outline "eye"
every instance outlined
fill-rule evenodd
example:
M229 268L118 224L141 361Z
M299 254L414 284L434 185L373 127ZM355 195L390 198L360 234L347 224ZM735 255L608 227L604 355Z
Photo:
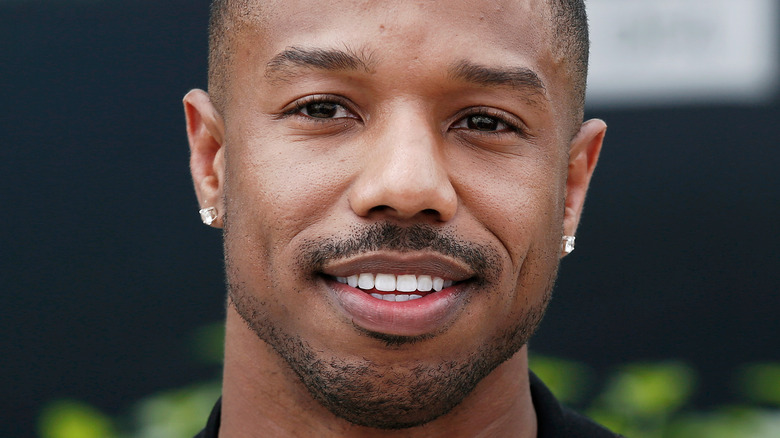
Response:
M466 128L482 131L501 131L508 128L507 124L494 117L479 114L475 115L472 115L465 118Z
M350 100L342 96L331 94L315 94L301 97L289 103L279 112L273 115L274 120L285 121L285 125L295 133L308 135L333 134L348 131L357 126L361 121L360 113L356 111L357 106Z
M486 109L479 109L478 111L461 117L451 127L452 129L468 131L475 131L483 133L493 133L497 134L504 133L522 133L521 123L509 118L509 116L494 114Z
M299 111L303 114L310 117L327 119L330 118L337 118L348 117L349 113L344 107L337 103L331 102L311 102L304 105Z

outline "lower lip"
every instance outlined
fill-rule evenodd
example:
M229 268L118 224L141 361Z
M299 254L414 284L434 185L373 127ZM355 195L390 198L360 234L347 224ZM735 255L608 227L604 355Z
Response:
M372 332L398 336L420 336L433 333L441 329L454 319L461 308L459 304L463 284L455 285L414 300L402 302L394 302L377 299L365 291L334 281L328 280L329 285L341 307L357 326Z

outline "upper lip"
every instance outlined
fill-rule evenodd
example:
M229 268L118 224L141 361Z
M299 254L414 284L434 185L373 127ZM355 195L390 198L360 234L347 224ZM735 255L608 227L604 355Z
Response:
M332 261L325 264L321 273L335 277L346 277L363 273L369 273L425 275L434 276L455 281L463 281L475 276L474 271L465 263L439 253L422 251L424 252L396 252L366 253Z

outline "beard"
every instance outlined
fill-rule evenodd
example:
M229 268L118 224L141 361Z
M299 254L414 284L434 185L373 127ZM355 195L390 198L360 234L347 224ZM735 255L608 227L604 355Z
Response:
M382 429L401 429L423 425L449 412L469 395L481 380L516 353L525 345L540 323L549 302L557 269L553 269L541 301L514 315L510 326L497 332L495 336L470 353L454 359L443 359L438 362L405 361L389 364L378 364L365 357L341 357L313 347L298 335L285 331L268 316L267 303L245 289L245 283L241 282L226 248L226 270L229 302L252 331L283 359L315 400L335 415L356 425ZM317 273L326 261L374 250L412 251L431 250L456 258L470 266L475 274L474 282L488 293L501 277L500 257L494 249L459 240L432 227L423 225L402 227L392 224L375 224L355 231L349 238L305 242L296 261L300 272ZM384 341L388 347L414 343L433 338L436 334L419 337L390 336L355 328L363 334ZM273 290L280 290L279 284L272 284Z

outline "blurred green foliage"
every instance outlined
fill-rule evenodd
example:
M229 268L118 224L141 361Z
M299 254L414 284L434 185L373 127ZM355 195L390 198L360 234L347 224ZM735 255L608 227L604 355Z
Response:
M745 396L753 402L767 405L780 406L780 364L776 363L762 363L760 364L753 364L745 366L740 374L740 386Z
M598 391L584 395L570 387L586 388L594 386L593 373L584 364L541 356L531 355L530 366L560 400L577 408L610 429L631 438L780 438L780 364L767 363L746 365L735 379L745 400L740 404L718 407L705 412L697 412L689 407L696 388L696 373L686 364L676 361L628 364L616 369L606 378Z
M64 400L56 400L46 405L39 418L39 432L42 438L101 438L115 436L112 419L91 406L76 401Z
M217 322L201 327L194 332L190 339L190 347L194 358L200 362L207 365L221 365L224 357L224 347L225 327L224 322Z
M664 431L673 416L690 400L695 384L694 372L684 364L676 362L632 364L621 368L609 378L603 390L595 399L586 412L595 420L609 428L633 437L646 437L664 436L649 431Z
M556 396L560 402L570 405L577 405L583 402L589 389L589 384L593 378L593 374L587 366L581 363L573 361L545 356L533 355L529 358L531 368L534 372Z
M685 364L677 361L627 364L615 370L599 383L589 366L579 362L531 354L530 366L560 400L583 412L610 429L632 438L732 438L736 437L765 438L780 438L780 363L747 364L735 379L744 400L741 404L720 407L703 412L690 409L690 403L696 389L696 372ZM70 400L54 400L43 408L37 422L40 438L191 438L202 428L221 390L219 378L211 381L153 394L134 403L127 412L114 418L84 403ZM224 328L220 322L201 328L193 336L191 343L195 358L206 364L222 363Z
M157 438L186 437L191 438L203 428L213 406L221 392L221 385L219 381L214 381L184 388L165 392L151 396L142 400L135 405L132 411L130 432L120 437L127 438Z

